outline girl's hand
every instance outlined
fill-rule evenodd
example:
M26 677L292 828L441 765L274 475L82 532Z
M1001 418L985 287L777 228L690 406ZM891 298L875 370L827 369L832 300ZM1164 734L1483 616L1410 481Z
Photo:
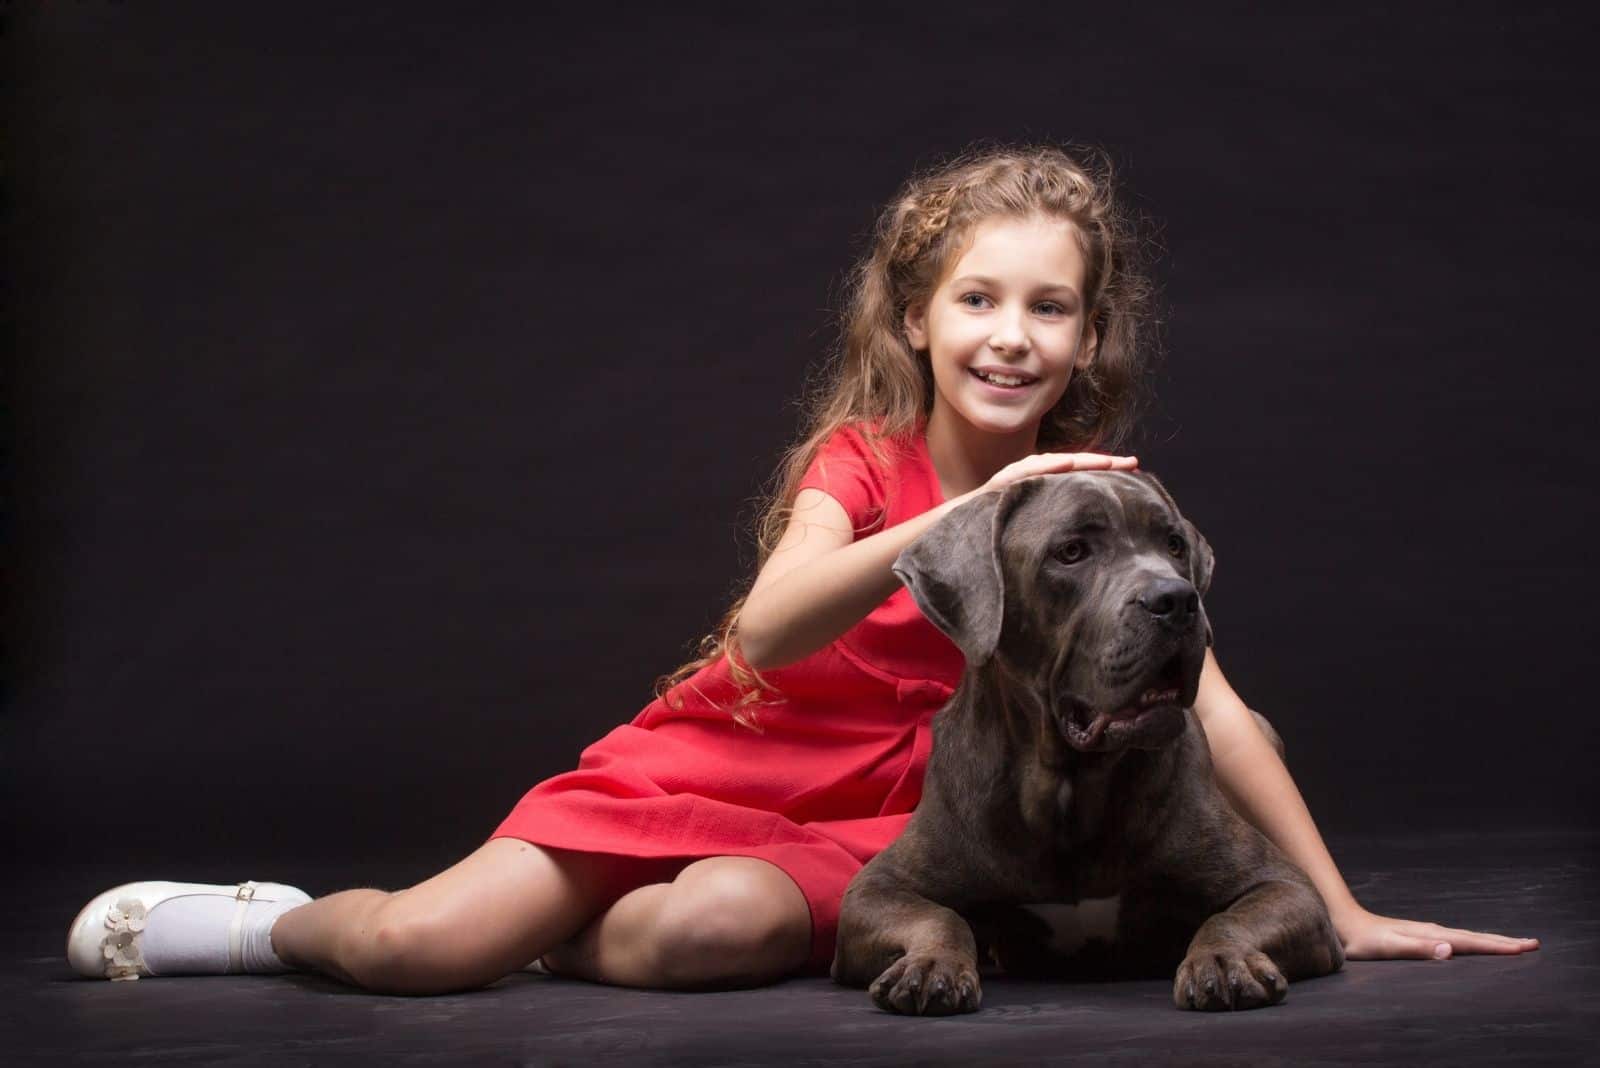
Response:
M1456 953L1475 954L1518 954L1540 948L1537 938L1516 938L1495 934L1448 928L1432 923L1405 920L1377 915L1362 908L1335 919L1335 927L1343 943L1347 958L1356 960L1399 959L1446 959Z
M982 487L981 491L1000 489L1006 485L1026 478L1044 474L1103 469L1130 470L1138 467L1137 457L1092 453L1041 453L1029 456L1003 467Z

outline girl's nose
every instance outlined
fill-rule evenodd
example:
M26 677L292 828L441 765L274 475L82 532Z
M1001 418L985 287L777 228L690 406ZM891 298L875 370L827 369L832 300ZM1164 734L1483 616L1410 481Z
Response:
M1028 336L1018 316L1004 316L997 324L990 340L990 347L997 350L1014 351L1025 351L1029 345Z

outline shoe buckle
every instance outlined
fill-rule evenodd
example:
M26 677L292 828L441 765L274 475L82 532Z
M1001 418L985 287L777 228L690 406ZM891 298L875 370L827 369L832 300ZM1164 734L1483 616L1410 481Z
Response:
M239 883L236 893L236 900L247 902L253 899L254 894L256 887L253 882Z

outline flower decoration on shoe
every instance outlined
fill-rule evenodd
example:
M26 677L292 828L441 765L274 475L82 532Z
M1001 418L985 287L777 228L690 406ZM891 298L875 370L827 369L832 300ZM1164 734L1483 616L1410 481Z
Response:
M102 939L102 953L106 961L106 977L112 980L136 980L145 966L140 947L140 933L144 930L147 910L142 902L135 898L124 898L108 910L105 923L110 932Z

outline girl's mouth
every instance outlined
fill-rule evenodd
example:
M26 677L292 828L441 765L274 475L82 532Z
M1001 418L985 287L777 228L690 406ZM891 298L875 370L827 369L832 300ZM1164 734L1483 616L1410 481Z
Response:
M1028 388L1038 381L1036 377L1019 373L1007 373L991 371L982 371L969 367L969 373L984 384L998 391L1015 392Z

